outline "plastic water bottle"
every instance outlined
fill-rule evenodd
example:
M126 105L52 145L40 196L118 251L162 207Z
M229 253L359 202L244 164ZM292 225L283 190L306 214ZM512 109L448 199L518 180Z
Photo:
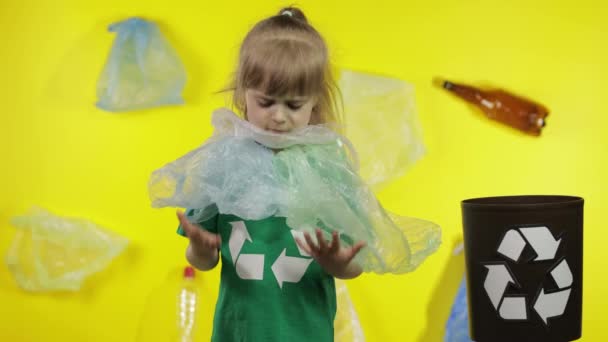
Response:
M195 277L195 271L193 267L184 267L182 283L177 296L177 321L178 341L183 342L191 342L195 340L196 309L198 300L198 293L194 279Z
M202 301L199 289L201 285L199 280L195 280L195 270L190 267L177 267L171 269L164 280L155 288L151 291L143 308L136 336L136 342L164 341L171 342L191 342L204 339L207 332L201 325L200 318Z

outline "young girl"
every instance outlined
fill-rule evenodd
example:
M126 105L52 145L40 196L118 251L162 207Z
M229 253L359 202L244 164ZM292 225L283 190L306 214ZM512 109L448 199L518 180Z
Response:
M335 278L347 279L357 277L364 271L402 273L412 270L437 248L439 241L438 227L430 222L388 215L356 172L356 155L347 139L335 132L340 122L336 102L337 90L331 75L327 48L322 38L297 8L285 8L278 14L260 22L248 33L241 47L233 86L235 107L243 114L244 120L225 108L213 113L214 136L198 149L154 172L149 185L152 202L155 207L171 206L193 208L178 214L180 225L178 232L188 237L187 260L199 270L210 270L222 261L220 290L214 320L213 341L333 341L333 322L336 311Z

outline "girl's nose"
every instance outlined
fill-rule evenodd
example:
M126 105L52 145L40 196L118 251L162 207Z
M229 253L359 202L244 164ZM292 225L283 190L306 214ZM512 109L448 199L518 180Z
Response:
M278 106L276 110L272 113L272 120L277 123L283 123L286 121L286 117L287 113L285 113L285 109L280 106Z

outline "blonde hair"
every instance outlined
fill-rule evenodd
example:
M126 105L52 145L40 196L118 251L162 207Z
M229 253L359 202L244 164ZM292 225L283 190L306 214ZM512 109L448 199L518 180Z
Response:
M330 123L339 126L342 122L341 117L340 94L331 71L327 47L323 38L308 22L302 11L294 7L288 7L283 9L276 15L259 22L250 30L241 45L237 67L229 90L233 90L233 106L246 116L245 90L249 88L260 90L270 96L313 96L317 101L312 113L310 124L319 124Z

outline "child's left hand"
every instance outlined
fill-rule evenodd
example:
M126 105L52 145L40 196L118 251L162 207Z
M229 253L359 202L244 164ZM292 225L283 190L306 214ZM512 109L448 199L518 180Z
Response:
M316 233L318 244L315 244L308 232L303 233L307 243L305 243L296 237L296 243L319 263L326 272L337 278L346 279L354 278L361 274L362 270L360 266L350 262L366 244L362 241L358 242L351 247L342 247L338 234L335 230L332 234L332 241L328 243L323 237L321 230L317 228Z

